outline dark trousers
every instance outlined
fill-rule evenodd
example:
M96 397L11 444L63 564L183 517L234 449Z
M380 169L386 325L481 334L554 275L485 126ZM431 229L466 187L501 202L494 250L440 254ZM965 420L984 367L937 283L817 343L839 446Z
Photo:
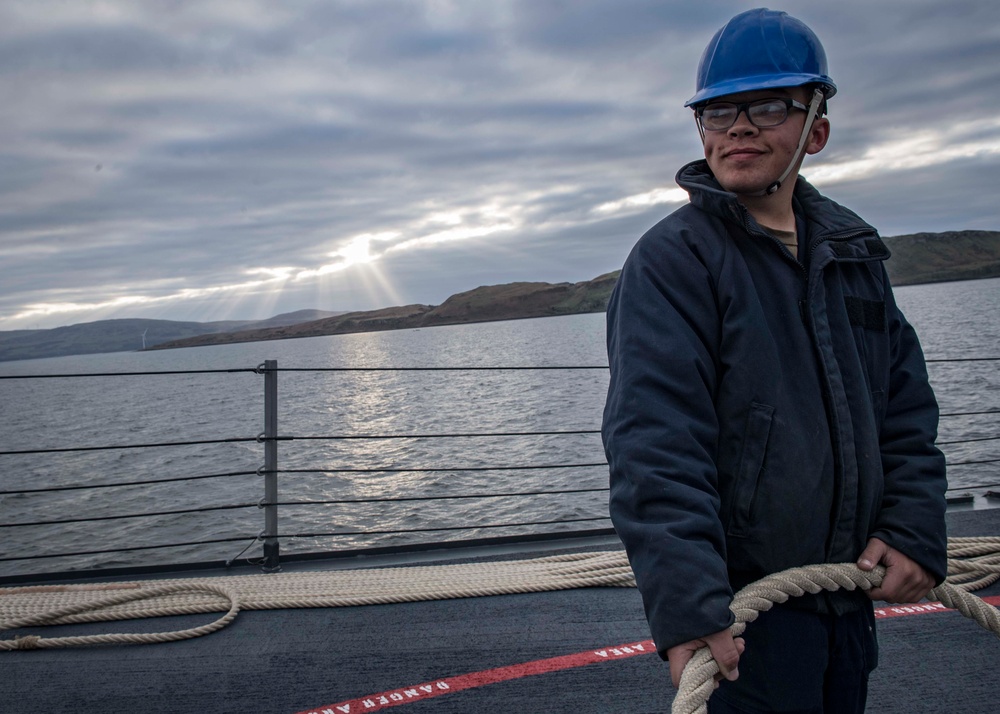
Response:
M708 702L708 714L762 714L766 712L783 712L787 714L850 714L864 712L867 698L868 677L877 664L877 646L872 607L839 616L813 613L777 605L748 625L744 636L746 647L739 663L739 679L735 682L723 681Z

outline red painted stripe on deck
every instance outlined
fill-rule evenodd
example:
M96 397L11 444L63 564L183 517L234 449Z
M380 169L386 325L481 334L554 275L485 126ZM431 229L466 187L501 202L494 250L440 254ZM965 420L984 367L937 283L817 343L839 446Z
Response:
M303 711L297 714L355 714L359 712L372 712L463 690L523 677L621 659L656 652L652 640L646 640L641 642L567 655L497 668L437 680Z
M894 605L875 609L875 615L876 619L884 619L896 617L939 612L954 611L945 607L939 602L927 602L918 604L902 605ZM1000 605L1000 595L980 598L988 604L996 606Z
M631 657L656 652L653 640L645 640L640 642L545 659L436 680L303 711L297 714L356 714L360 712L372 712L463 690L539 674ZM906 616L951 611L939 602L931 602L911 605L889 606L875 609L876 620ZM981 598L990 605L1000 606L1000 595Z

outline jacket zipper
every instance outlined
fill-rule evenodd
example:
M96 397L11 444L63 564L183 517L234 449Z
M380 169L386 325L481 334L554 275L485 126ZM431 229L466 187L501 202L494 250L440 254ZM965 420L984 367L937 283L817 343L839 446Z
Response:
M808 274L803 264L792 256L790 252L784 244L774 236L768 233L755 229L750 225L749 216L749 211L740 204L742 224L745 231L750 235L762 237L778 248L784 258L789 259L793 262L800 273L808 281ZM811 259L813 246L809 246L809 255Z
M741 219L743 228L748 234L763 237L779 248L783 255L787 258L791 258L801 273L808 279L808 273L803 263L795 259L780 240L768 233L755 229L750 225L749 212L744 206L740 205ZM807 248L807 253L810 263L816 249L821 243L846 241L870 233L877 236L875 229L853 229L841 234L835 234L812 241Z

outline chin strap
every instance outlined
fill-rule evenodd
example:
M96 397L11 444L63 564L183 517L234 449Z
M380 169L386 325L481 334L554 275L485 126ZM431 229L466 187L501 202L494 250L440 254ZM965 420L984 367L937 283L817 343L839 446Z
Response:
M771 195L780 189L783 183L799 161L808 139L814 121L825 96L821 89L815 88L809 105L805 122L797 147L790 163L778 179L768 186L766 190L752 195Z

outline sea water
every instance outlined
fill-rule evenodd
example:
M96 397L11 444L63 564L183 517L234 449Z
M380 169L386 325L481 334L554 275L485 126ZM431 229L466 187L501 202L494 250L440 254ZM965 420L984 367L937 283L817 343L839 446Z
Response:
M284 553L554 530L560 526L543 525L498 529L491 526L606 516L607 493L396 501L391 499L606 487L607 475L599 434L467 436L535 432L597 431L608 380L606 366L604 314L571 316L158 351L91 355L0 363L0 373L24 375L211 370L243 371L149 376L0 380L0 451L203 441L224 443L0 456L0 491L154 480L164 483L104 489L0 495L0 524L155 513L164 515L0 529L0 559L22 554L96 550L245 536L245 541L31 561L0 562L0 575L90 567L231 558L262 530L262 445L251 439L263 431L263 377L251 370L266 360L278 360L279 372L279 434L299 439L279 442L280 502L386 501L282 506L278 532L302 536L281 539ZM941 426L940 440L951 464L949 479L952 489L997 484L995 464L976 463L998 458L997 415L968 414L1000 409L997 362L930 362L929 369L944 415ZM1000 356L1000 280L981 280L896 288L897 302L917 329L929 360ZM392 368L580 367L566 370L324 371L333 368ZM403 530L416 532L326 537L313 534ZM608 526L601 520L566 524L563 528ZM223 473L236 475L210 479L167 480ZM402 436L411 438L328 439L323 437ZM459 525L473 530L421 531ZM163 512L204 509L179 515ZM259 543L246 552L259 556Z

